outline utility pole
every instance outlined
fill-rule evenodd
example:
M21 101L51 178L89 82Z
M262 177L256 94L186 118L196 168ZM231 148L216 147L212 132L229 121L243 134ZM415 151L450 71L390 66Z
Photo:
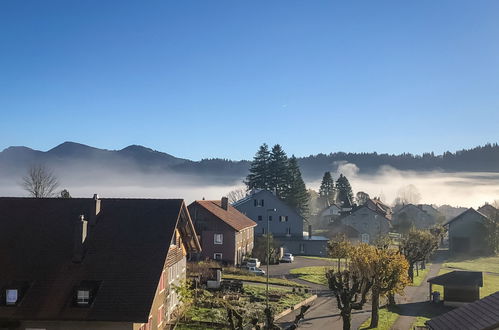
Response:
M270 212L274 212L278 211L274 208L272 209L268 209L266 210L267 222L267 229L266 233L267 237L267 254L266 252L267 257L266 276L266 311L267 315L270 315L269 300L269 273L270 253L270 223L269 214ZM267 329L269 325L270 324L267 324Z

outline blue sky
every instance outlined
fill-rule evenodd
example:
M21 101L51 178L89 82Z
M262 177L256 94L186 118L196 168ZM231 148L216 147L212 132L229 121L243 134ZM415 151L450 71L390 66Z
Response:
M250 159L262 142L282 144L287 152L298 156L339 151L373 151L393 153L454 150L499 141L499 1L424 0L420 1L190 1L20 0L0 0L0 149L13 145L25 145L42 151L68 140L110 149L119 149L131 144L140 144L178 156L194 159L217 157L236 159Z

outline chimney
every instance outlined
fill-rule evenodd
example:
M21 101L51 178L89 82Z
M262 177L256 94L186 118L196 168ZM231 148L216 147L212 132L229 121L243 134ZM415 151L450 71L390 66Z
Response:
M87 235L87 226L88 222L85 220L82 214L79 219L75 225L74 236L73 259L73 263L78 263L82 262L84 255L84 243L86 239Z
M226 197L222 197L221 200L221 205L222 209L227 210L228 210L228 198Z
M101 208L101 201L99 198L98 194L94 194L93 197L92 205L90 210L89 225L94 226L97 222L97 218L100 212Z
M311 239L312 239L312 225L308 225L308 238Z

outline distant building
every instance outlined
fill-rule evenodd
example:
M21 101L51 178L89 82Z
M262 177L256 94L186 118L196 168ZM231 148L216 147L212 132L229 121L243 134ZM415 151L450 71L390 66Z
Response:
M188 212L183 200L127 199L100 199L96 196L92 198L0 198L0 328L17 329L72 330L87 329L108 330L137 330L165 328L175 316L180 300L173 286L181 284L186 275L186 253L199 251L200 247Z
M448 330L465 329L482 330L499 329L499 291L484 298L455 309L426 321L426 326L431 330Z
M490 219L492 219L496 216L499 215L498 210L493 206L489 204L484 204L484 205L477 209L477 211L481 213Z
M333 223L337 220L338 220L341 215L342 210L338 205L334 204L332 204L323 209L318 215L319 225L320 223L321 227L325 227Z
M468 254L479 255L487 253L487 244L484 238L486 237L486 230L485 221L487 221L487 217L483 214L471 208L444 224L444 225L448 227L449 245L449 250L451 254Z
M480 299L480 287L483 287L483 276L482 272L468 271L453 271L426 280L429 284L429 292L432 293L432 285L439 285L443 286L444 290L443 294L444 298L444 305L453 306L459 306Z
M369 198L364 205L365 206L374 211L384 216L388 219L391 219L392 215L392 209L381 201L380 198L374 197L376 198Z
M360 206L353 210L351 214L341 219L341 223L345 226L349 226L356 231L349 230L350 233L358 232L358 236L356 239L365 243L371 243L381 236L389 233L390 229L390 220L383 215L366 206Z
M257 223L255 230L255 236L261 236L267 234L267 225L269 225L270 232L286 251L298 255L313 255L322 256L326 255L327 238L319 236L313 236L311 231L311 226L308 226L308 234L304 236L304 219L298 213L298 212L276 196L272 192L265 190L256 190L251 192L248 196L234 203L233 206L242 213Z
M417 206L413 204L407 204L392 214L392 224L394 227L403 226L413 226L417 229L428 229L435 225L437 219L424 210L422 205Z
M199 200L192 203L188 206L189 211L197 232L201 239L202 252L201 253L202 259L208 259L219 260L231 265L240 265L244 257L252 252L254 241L254 228L257 224L228 203L228 199L224 197L220 200Z

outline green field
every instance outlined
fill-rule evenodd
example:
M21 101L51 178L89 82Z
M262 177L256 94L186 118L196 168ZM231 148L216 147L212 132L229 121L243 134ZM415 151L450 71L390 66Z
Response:
M493 257L485 257L473 259L455 260L450 260L443 265L443 268L452 268L465 270L486 272L495 273L499 274L499 256L495 256Z
M325 274L328 269L333 269L333 266L312 266L308 267L297 268L290 270L290 274L297 275L301 279L313 283L324 285L328 284Z

